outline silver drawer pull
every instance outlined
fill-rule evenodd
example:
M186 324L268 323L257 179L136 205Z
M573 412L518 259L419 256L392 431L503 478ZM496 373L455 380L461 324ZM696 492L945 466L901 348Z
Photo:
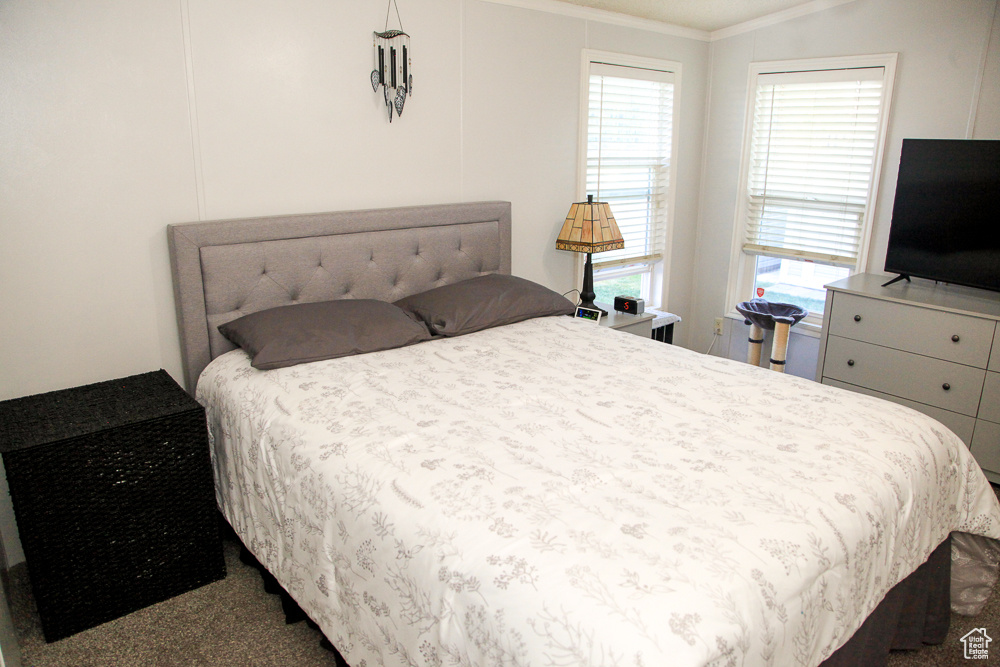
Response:
M952 388L951 387L950 383L947 383L947 382L942 385L942 389L946 391L948 391Z
M857 313L853 318L855 322L860 322L862 318L861 315L857 315Z
M960 341L960 336L956 334L954 335L952 335L951 340L956 343Z
M852 368L855 364L855 362L853 359L849 359L847 362L848 366L852 366Z

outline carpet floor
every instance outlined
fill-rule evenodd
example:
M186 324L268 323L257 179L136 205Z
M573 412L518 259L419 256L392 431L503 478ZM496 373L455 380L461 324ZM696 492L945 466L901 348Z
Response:
M22 667L171 667L175 666L292 667L299 666L336 667L335 655L320 646L321 634L303 622L286 625L280 599L265 592L258 571L240 561L238 543L227 538L224 543L227 574L226 578L53 643L46 643L31 593L29 574L25 563L11 567L9 593L12 619L19 639Z
M337 667L334 655L320 646L321 634L303 622L286 625L279 597L265 593L257 569L240 561L239 546L233 539L224 541L227 573L224 579L48 645L45 641L31 594L27 568L23 563L11 568L9 593L12 617L20 642L22 667L172 667L176 665L238 667ZM950 631L945 643L915 651L895 651L890 657L888 667L945 667L967 665L960 638L975 628L985 628L988 635L1000 634L1000 596L995 593L980 614L972 618L952 614ZM995 648L1000 660L1000 644Z

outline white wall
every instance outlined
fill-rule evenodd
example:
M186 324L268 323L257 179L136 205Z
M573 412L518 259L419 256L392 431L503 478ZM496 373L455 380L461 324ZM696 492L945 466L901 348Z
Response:
M671 308L683 312L690 296L709 45L704 41L475 0L407 0L398 4L404 28L412 35L414 90L402 117L388 124L382 99L371 90L372 32L385 26L385 4L335 0L3 0L0 9L0 221L0 400L162 368L182 377L164 228L168 223L243 216L491 199L511 200L513 207L513 272L563 292L576 286L573 254L554 250L554 237L577 191L576 161L581 49L586 47L680 61L684 69L680 117L685 124L679 155L679 223L673 232ZM6 488L0 488L0 530L10 563L23 559Z
M730 269L749 65L756 61L899 52L895 85L875 215L874 237L866 270L882 272L902 138L1000 138L1000 28L995 24L996 0L858 0L823 11L712 43L710 100L694 274L693 308L688 319L688 346L704 352L711 343L714 318L733 311L735 303L728 303L726 277ZM791 341L789 353L790 372L794 361L797 374L814 377L817 347L814 341ZM743 359L746 344L729 346L717 343L712 352ZM727 320L726 343L744 335L742 320ZM803 337L793 329L792 339Z

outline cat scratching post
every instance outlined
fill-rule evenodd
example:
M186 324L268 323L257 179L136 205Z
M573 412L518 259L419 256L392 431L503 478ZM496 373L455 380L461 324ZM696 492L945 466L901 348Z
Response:
M761 358L764 330L774 330L770 360L770 369L779 372L785 371L789 332L791 327L808 314L806 310L793 304L771 303L762 299L755 299L737 304L736 308L745 318L746 324L750 325L747 360L750 365L759 366Z
M764 341L764 330L755 323L751 323L750 332L748 339L748 344L747 363L756 366L760 364L762 349L762 345Z
M787 322L776 321L775 326L770 359L770 369L784 374L787 352L788 339L790 326Z

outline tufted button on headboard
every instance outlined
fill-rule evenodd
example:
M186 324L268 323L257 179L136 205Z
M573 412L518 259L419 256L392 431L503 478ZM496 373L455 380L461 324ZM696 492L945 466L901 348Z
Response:
M248 313L283 305L347 298L367 298L394 301L414 293L490 273L510 274L510 202L471 203L246 219L168 225L168 235L186 387L192 394L201 371L210 360L234 347L218 331L217 326Z

